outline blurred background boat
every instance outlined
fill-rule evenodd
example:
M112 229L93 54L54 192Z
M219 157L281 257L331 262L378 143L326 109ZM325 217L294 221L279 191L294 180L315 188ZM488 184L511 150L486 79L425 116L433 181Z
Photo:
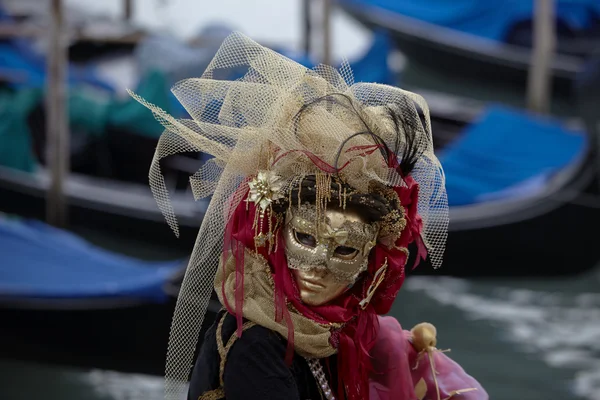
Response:
M483 84L490 80L496 80L512 86L524 86L532 57L534 22L534 2L517 0L491 2L484 0L438 0L431 2L418 2L407 0L335 0L337 4L350 15L371 29L383 29L390 33L400 50L411 60L442 70L447 79L453 76L467 76ZM595 0L557 0L555 11L557 46L551 67L556 93L564 95L570 94L573 82L585 61L596 48L600 39L600 4Z
M70 232L55 228L37 220L23 219L0 214L0 251L3 260L0 266L0 320L4 321L0 341L0 352L5 357L27 358L32 357L65 364L158 374L162 372L170 323L180 282L188 260L173 251L160 254L164 261L138 259L101 248ZM216 303L207 314L208 321L220 306Z
M180 240L175 240L153 198L148 186L148 171L158 139L164 128L155 120L153 115L124 92L129 87L149 101L178 117L187 117L186 113L168 89L181 79L199 74L205 69L230 29L222 26L208 26L187 43L165 34L138 33L135 40L108 41L97 51L98 43L85 36L70 44L68 101L70 140L70 173L64 186L71 223L77 226L94 225L110 231L125 229L133 236L186 248L192 245L208 201L202 200L195 202L188 188L188 178L196 172L207 159L206 155L193 153L168 157L161 165L180 226ZM45 214L46 194L51 182L46 161L47 129L44 97L45 67L46 60L43 53L35 49L31 40L16 37L5 40L0 48L0 71L14 71L13 75L6 73L0 89L3 119L0 129L0 210L43 219ZM390 45L386 36L378 35L364 54L351 62L356 78L360 80L391 83L393 78L386 61ZM309 66L315 65L308 56L283 47L275 49ZM6 27L16 24L16 19L1 13Z

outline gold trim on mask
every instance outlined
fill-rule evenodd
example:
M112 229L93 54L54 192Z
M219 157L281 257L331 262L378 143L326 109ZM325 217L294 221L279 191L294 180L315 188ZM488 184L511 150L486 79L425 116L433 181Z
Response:
M385 273L387 272L388 264L387 256L383 265L376 271L372 282L367 291L367 295L364 299L360 301L359 305L363 311L367 307L376 291L385 278Z

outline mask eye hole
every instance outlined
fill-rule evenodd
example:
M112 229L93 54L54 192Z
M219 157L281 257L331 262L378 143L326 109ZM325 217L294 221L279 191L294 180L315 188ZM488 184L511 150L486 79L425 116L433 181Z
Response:
M356 249L352 247L344 246L338 246L335 250L334 254L337 257L344 260L350 260L354 258L358 255L359 251Z
M303 245L313 248L317 246L317 242L315 237L309 234L302 233L295 230L294 231L294 235L297 242Z

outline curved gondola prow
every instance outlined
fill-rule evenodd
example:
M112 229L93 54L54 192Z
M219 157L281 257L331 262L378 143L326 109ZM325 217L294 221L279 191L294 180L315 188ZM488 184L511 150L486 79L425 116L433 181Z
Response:
M409 273L421 275L446 275L462 277L494 277L571 276L588 270L598 264L600 253L594 236L581 237L581 232L600 224L600 132L599 117L597 112L600 96L600 62L596 62L596 68L591 65L587 75L581 77L580 106L581 119L560 123L553 121L552 126L563 125L565 136L571 132L582 139L582 145L569 163L549 175L540 189L523 196L506 197L457 206L450 206L450 222L448 240L442 268L433 270L427 261ZM553 152L547 152L545 157L554 157ZM561 249L558 255L553 249ZM543 135L536 140L544 141ZM559 141L554 147L561 146ZM586 128L582 123L585 118Z

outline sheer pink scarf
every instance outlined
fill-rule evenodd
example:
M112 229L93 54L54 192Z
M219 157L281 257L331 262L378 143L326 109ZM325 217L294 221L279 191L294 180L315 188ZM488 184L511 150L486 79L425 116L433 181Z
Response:
M443 353L439 351L418 353L412 343L412 336L410 332L403 330L397 320L391 317L378 317L380 328L376 342L371 352L374 371L369 378L370 400L445 400L449 399L474 400L488 400L488 395L478 382L464 371L459 365ZM433 366L429 354L433 355Z

